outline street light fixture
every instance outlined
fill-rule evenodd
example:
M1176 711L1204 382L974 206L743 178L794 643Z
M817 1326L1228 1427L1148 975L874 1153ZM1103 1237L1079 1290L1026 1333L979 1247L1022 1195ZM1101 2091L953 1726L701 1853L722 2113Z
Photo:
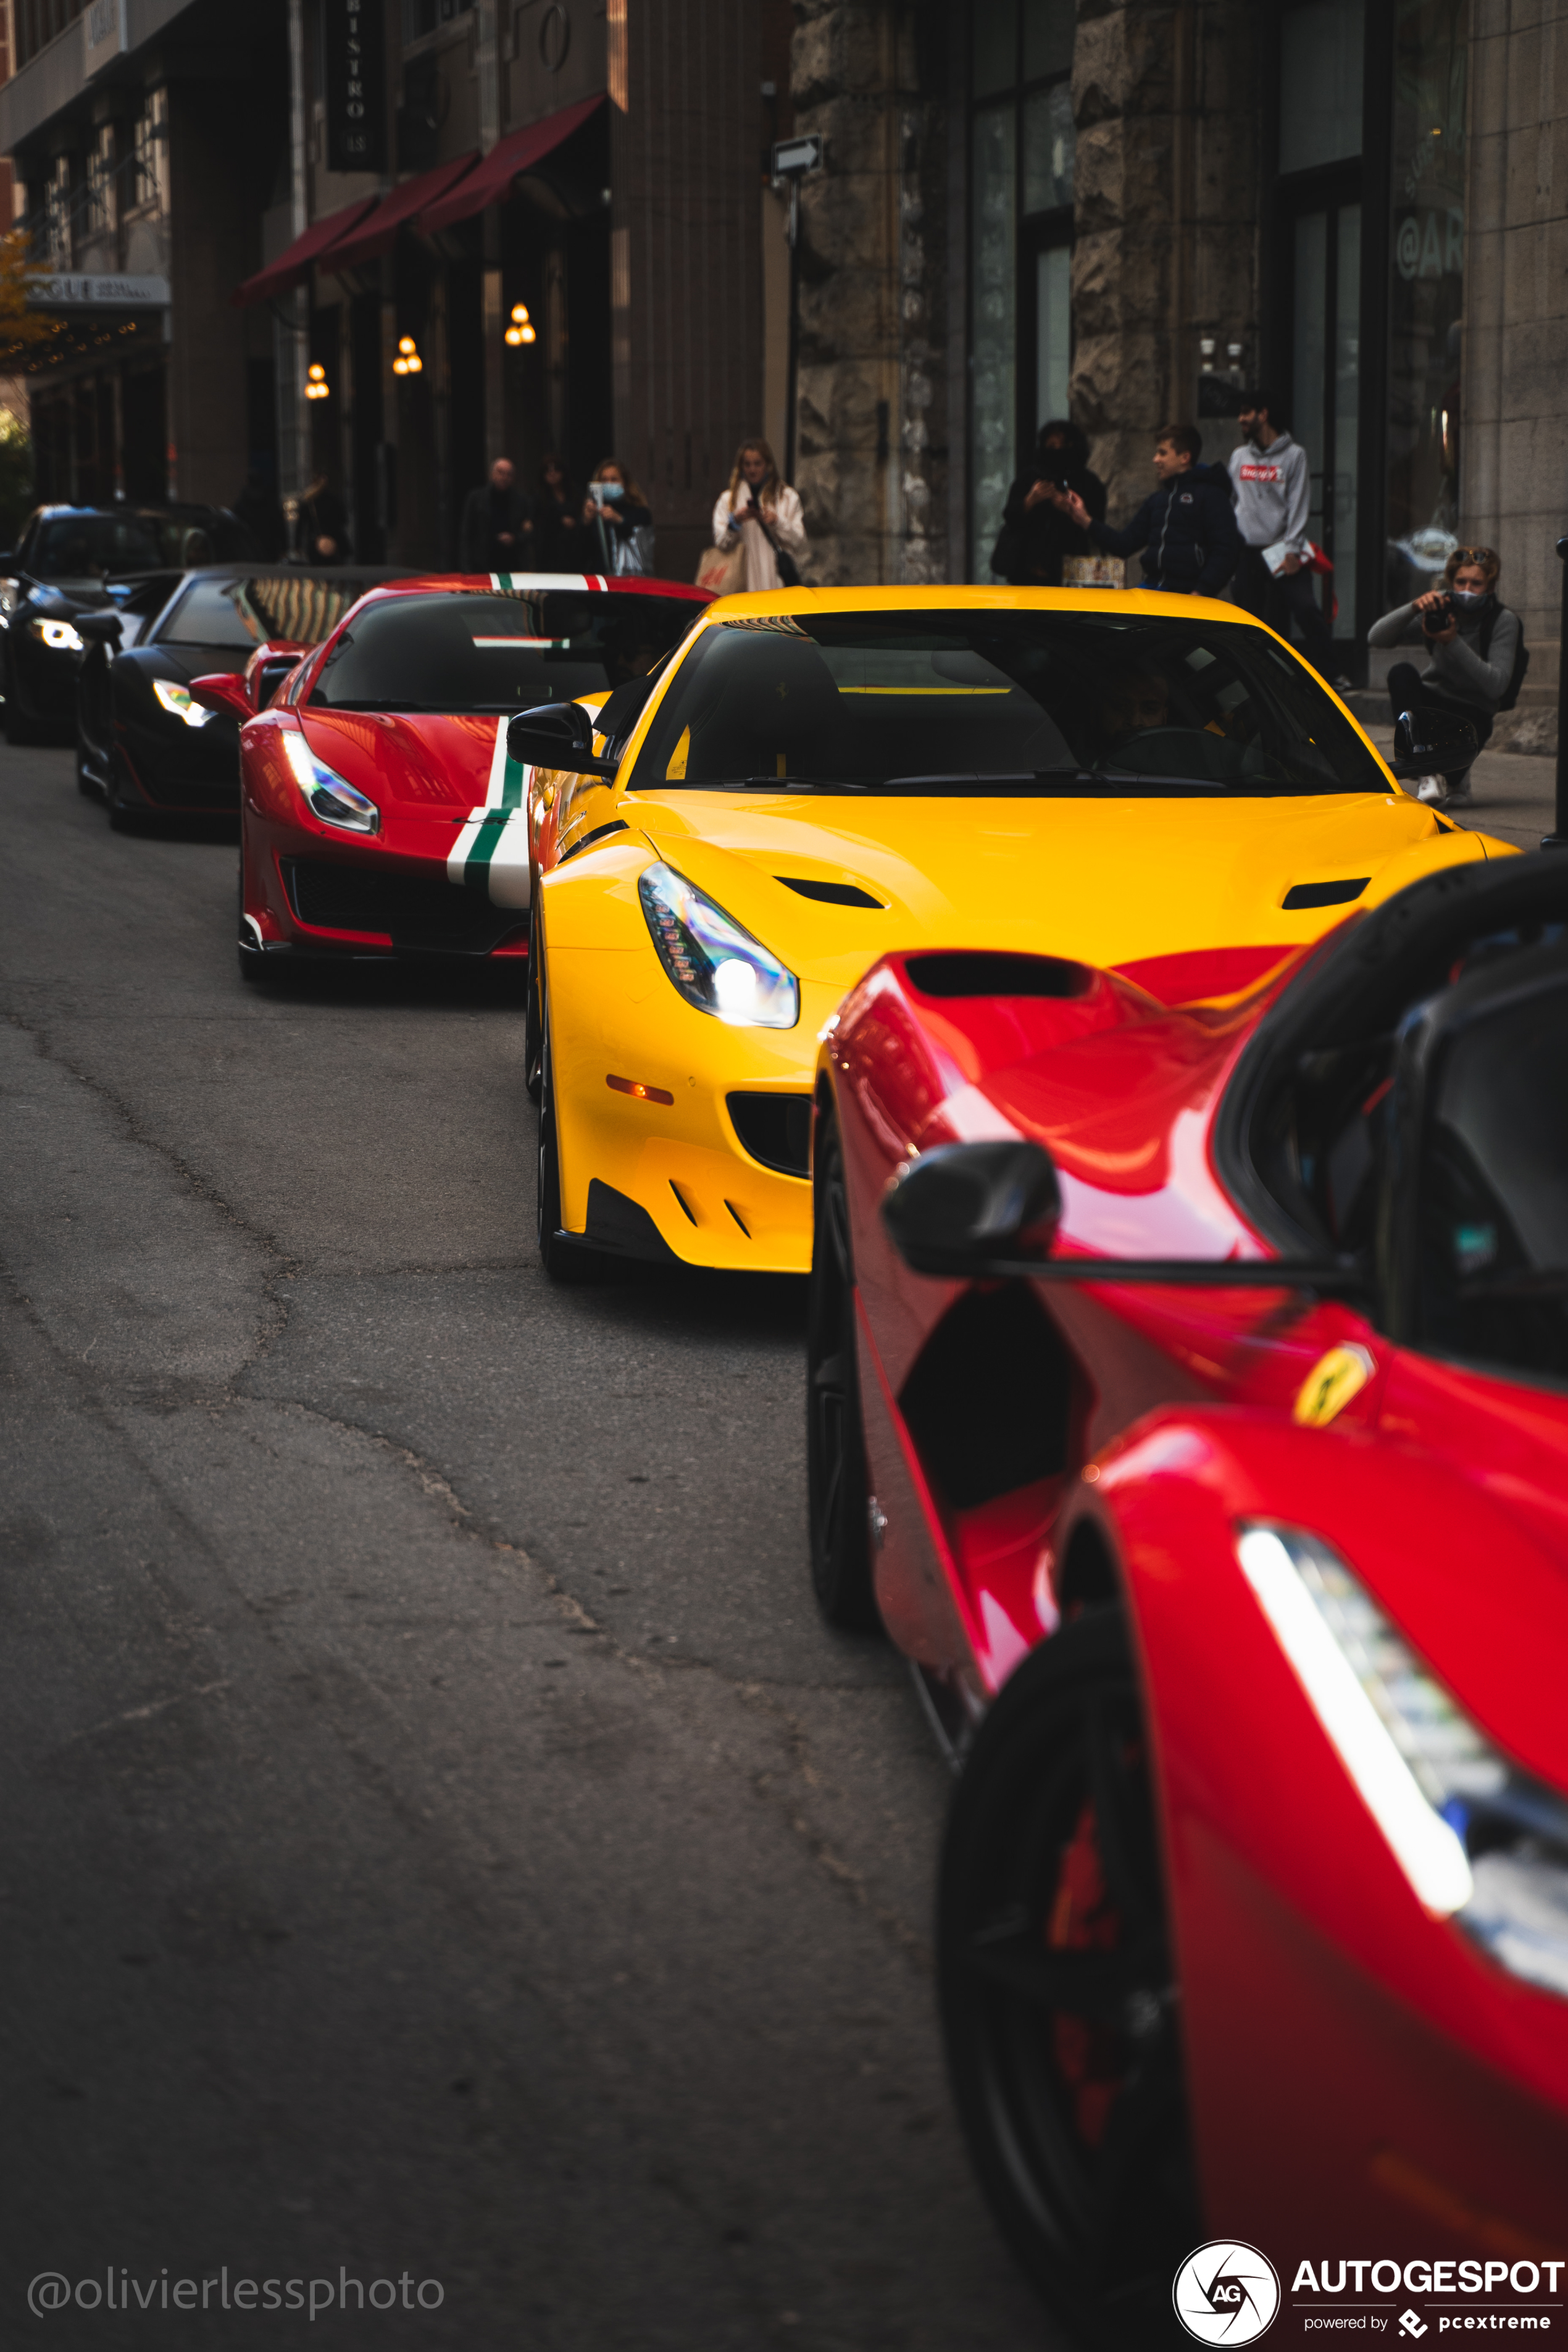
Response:
M504 340L509 346L515 347L532 344L536 340L536 331L531 321L529 310L525 304L518 303L512 307L510 324L505 331Z
M399 339L398 353L393 362L393 373L400 377L422 373L423 362L413 336L405 335Z
M329 384L326 380L324 367L320 363L311 363L308 368L305 390L305 399L311 401L322 400L331 396Z

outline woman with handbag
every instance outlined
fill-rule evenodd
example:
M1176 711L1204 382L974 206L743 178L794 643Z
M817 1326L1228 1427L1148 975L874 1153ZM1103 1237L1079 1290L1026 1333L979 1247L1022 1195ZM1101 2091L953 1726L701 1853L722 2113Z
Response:
M773 452L765 440L756 436L742 443L738 450L729 487L715 503L712 527L714 545L699 570L698 582L720 593L775 591L799 586L807 543L798 492L782 482Z
M589 548L598 548L605 574L645 575L653 573L654 530L651 513L639 488L617 460L611 457L600 462L592 475L583 509L583 522L589 526Z

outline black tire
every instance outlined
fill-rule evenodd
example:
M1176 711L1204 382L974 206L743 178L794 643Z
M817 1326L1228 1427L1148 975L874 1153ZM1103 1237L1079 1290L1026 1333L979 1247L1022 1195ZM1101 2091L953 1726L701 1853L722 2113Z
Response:
M835 1124L825 1117L817 1135L814 1187L814 1244L809 1288L806 1361L808 1508L813 1587L818 1608L828 1623L844 1631L867 1632L881 1628L874 1591L869 1525L869 1495L858 1387L854 1278L842 1154Z
M75 771L77 788L84 797L100 798L100 788L89 772L85 762L83 741L79 729L76 740L76 764Z
M970 2153L1002 2232L1053 2313L1086 2344L1139 2351L1184 2340L1171 2304L1175 2270L1204 2233L1190 2143L1171 1948L1142 1699L1123 1617L1107 1605L1069 1622L1020 1666L983 1723L960 1781L943 1843L938 1916L939 1993L949 2070Z
M537 1232L540 1260L550 1281L562 1285L579 1286L601 1280L605 1269L603 1255L562 1236L562 1208L559 1158L553 1106L552 1061L547 1024L542 1045L538 1144Z
M531 1099L538 1106L542 1093L543 1033L543 1005L544 983L542 960L542 936L536 906L531 909L529 961L524 1035L525 1087Z

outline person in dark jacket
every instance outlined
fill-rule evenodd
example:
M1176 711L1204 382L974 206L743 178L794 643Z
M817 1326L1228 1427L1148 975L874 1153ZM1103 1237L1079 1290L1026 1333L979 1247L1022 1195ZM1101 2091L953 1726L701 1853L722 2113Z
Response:
M532 520L529 499L516 488L515 469L510 459L498 457L490 467L488 482L468 492L460 520L458 568L463 573L508 572L531 568Z
M542 572L583 572L592 552L579 511L584 492L568 478L557 455L547 454L540 469L539 485L534 502L534 560Z
M330 476L324 470L314 477L305 491L299 510L299 544L301 560L308 564L331 565L350 558L353 552L346 507L331 485Z
M1061 586L1065 558L1091 556L1093 541L1071 519L1065 505L1068 493L1077 494L1093 521L1104 520L1107 501L1106 486L1089 467L1088 437L1068 419L1051 419L1040 427L1036 463L1013 481L991 565L1014 586Z
M1081 498L1069 492L1066 500L1068 516L1105 552L1122 556L1142 551L1144 589L1218 596L1237 568L1242 547L1229 493L1228 478L1221 469L1199 464L1202 439L1194 425L1181 424L1161 428L1152 460L1159 485L1124 530L1092 520Z

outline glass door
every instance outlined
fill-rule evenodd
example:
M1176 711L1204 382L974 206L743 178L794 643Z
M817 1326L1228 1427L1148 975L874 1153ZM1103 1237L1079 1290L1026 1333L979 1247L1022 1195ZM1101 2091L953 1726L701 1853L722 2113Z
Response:
M1307 530L1332 562L1334 572L1324 579L1324 608L1337 640L1354 641L1359 634L1356 599L1362 211L1357 201L1302 212L1294 222L1293 259L1291 426L1295 438L1309 455L1312 497Z

